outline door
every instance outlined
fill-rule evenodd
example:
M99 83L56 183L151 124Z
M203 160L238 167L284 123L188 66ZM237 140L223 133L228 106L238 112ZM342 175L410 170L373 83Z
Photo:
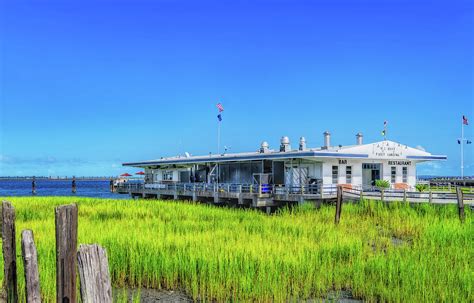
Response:
M380 179L381 173L381 164L379 163L363 163L362 166L362 170L363 186L375 186L375 181Z

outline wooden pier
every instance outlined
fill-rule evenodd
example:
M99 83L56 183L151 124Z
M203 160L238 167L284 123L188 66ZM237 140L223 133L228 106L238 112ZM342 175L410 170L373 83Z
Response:
M447 204L456 204L458 200L455 191L431 191L419 192L403 190L379 189L375 187L365 188L344 185L338 186L308 185L299 187L264 185L220 184L194 183L156 183L149 184L125 182L116 185L115 192L122 194L129 194L133 197L197 201L215 204L227 204L257 208L281 206L287 204L295 204L305 202L331 202L336 200L338 189L340 187L344 201L357 201L361 199L380 200L386 202L396 202ZM470 188L465 194L465 199L468 206L474 205L474 194Z
M125 194L129 194L133 197L165 199L185 200L207 202L218 204L232 204L257 208L279 206L289 203L301 203L305 201L319 201L323 199L335 199L337 192L336 186L326 187L319 185L309 185L294 187L281 187L270 185L228 184L186 183L170 183L166 184L162 183L147 184L137 183L118 183L115 189L117 193Z

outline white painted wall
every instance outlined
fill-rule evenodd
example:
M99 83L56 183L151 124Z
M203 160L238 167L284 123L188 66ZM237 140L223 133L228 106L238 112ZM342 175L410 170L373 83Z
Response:
M351 184L358 185L362 184L362 162L358 159L344 159L348 163L344 164L339 164L339 159L328 159L322 164L323 168L323 184L333 184L332 179L332 166L338 166L338 184L348 184L346 176L346 170L347 166L351 166L352 173L352 177Z
M332 184L332 166L335 165L339 167L338 184L347 184L346 175L346 166L352 166L352 180L351 184L358 186L362 185L362 163L381 163L381 175L384 180L391 181L391 166L395 166L397 170L396 183L403 183L402 176L402 169L403 165L389 165L387 160L371 159L343 159L348 162L345 164L339 164L339 159L329 158L321 160L325 162L310 162L302 163L301 167L308 167L308 178L323 179L323 184L328 185ZM189 168L181 168L179 169L146 169L145 172L151 172L154 178L153 182L159 182L163 180L163 171L173 170L173 182L180 182L179 177L179 172L189 170ZM414 187L416 184L416 162L411 160L411 164L408 168L408 184ZM293 163L293 166L298 166L298 163ZM289 162L284 166L290 167Z
M351 184L358 186L362 184L363 179L362 174L363 173L362 166L363 163L381 163L381 178L391 183L391 167L395 166L397 170L396 183L403 183L402 169L403 165L388 165L389 160L379 160L357 159L345 159L348 164L339 164L339 159L328 159L322 163L322 178L325 185L333 184L332 179L332 166L335 165L339 167L338 184L347 184L346 175L346 166L352 166L352 180ZM411 165L408 166L408 176L407 183L411 186L416 186L416 162L411 160Z

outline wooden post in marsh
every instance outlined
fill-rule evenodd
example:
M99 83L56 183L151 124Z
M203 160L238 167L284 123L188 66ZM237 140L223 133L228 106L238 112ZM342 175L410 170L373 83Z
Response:
M73 176L72 181L72 192L74 195L77 191L76 183L76 179L75 176Z
M433 199L432 196L432 192L430 188L429 195L429 202L430 204L434 201L431 200Z
M384 188L379 189L381 190L380 194L381 192L381 200L383 203L384 199Z
M456 187L457 198L458 206L459 218L462 223L464 223L465 216L464 209L463 193L461 187Z
M83 303L93 303L97 302L106 303L112 303L112 291L106 250L97 244L87 245L83 245L81 244L77 253L78 268L80 283L80 288L81 298Z
M77 206L74 204L56 207L55 212L56 238L56 281L57 303L76 303L76 267L77 235L78 215Z
M2 248L4 263L4 275L3 288L6 293L6 303L14 303L18 302L17 283L16 249L15 232L15 210L9 201L2 201Z
M360 202L364 201L363 200L363 186L360 190Z
M341 212L342 211L343 195L343 191L342 186L338 186L337 189L337 193L336 208L335 219L335 223L336 225L339 224Z
M32 184L32 195L36 195L36 180L34 176L33 175Z
M114 192L114 182L112 178L110 178L109 185L110 192Z
M23 230L21 236L21 245L23 262L24 266L25 285L26 303L41 303L40 285L39 276L37 256L37 250L34 241L33 231L29 230Z
M405 188L403 191L403 202L406 202L407 200L407 191Z

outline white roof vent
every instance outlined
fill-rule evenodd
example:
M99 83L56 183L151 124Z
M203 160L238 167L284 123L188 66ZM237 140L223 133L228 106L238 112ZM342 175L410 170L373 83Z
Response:
M290 141L288 137L287 136L283 136L281 139L280 152L286 152L291 151Z
M265 153L269 152L269 146L268 142L264 141L261 144L260 153Z
M299 148L300 151L302 151L306 150L306 141L304 137L300 137Z
M363 134L360 132L356 134L356 139L357 145L363 145Z
M331 134L327 131L326 131L323 133L324 137L324 144L323 149L328 149L330 146L330 140Z

